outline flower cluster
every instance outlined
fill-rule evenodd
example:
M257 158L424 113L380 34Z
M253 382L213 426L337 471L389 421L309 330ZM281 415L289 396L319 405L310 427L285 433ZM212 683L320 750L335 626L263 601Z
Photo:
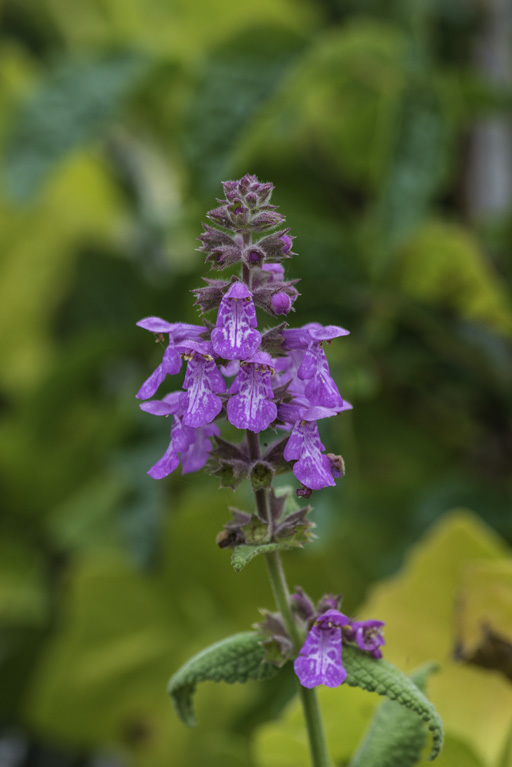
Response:
M326 594L319 602L316 609L310 599L301 588L297 588L291 599L292 608L297 622L307 634L303 645L294 661L294 670L302 686L312 688L321 685L336 687L342 684L348 676L342 661L342 651L343 643L353 645L377 659L382 657L381 647L386 643L381 631L385 624L381 621L373 620L360 621L351 619L339 610L341 598ZM281 665L294 656L293 644L279 615L265 612L265 620L255 626L263 636L261 644L267 649L267 660Z
M223 183L225 199L207 215L213 225L204 225L200 247L212 269L219 270L239 264L242 272L229 280L206 279L204 286L194 291L196 302L202 313L216 310L215 325L206 321L202 324L170 323L155 317L144 318L137 325L156 334L162 342L168 339L161 363L141 387L137 395L143 402L140 408L154 415L172 416L171 441L165 455L147 472L157 480L173 472L181 461L183 473L199 470L211 459L214 463L218 456L211 439L220 436L215 420L225 417L237 429L258 433L271 428L290 433L280 449L270 450L267 462L273 474L287 464L302 485L302 495L333 484L344 471L341 457L326 453L318 432L318 421L334 416L352 407L341 396L329 370L324 346L349 332L340 327L310 323L300 328L290 328L284 323L266 332L258 328L256 307L275 317L289 315L297 296L296 280L285 280L282 262L292 255L292 239L288 229L280 229L284 219L269 202L273 188L272 184L260 183L255 176L247 175L240 180ZM180 372L183 360L187 365L182 390L173 392L160 399L152 399L165 379ZM251 458L240 448L241 474L249 475Z
M351 621L347 616L335 609L330 609L318 616L309 632L297 658L294 662L294 669L303 687L311 688L322 684L331 687L339 686L345 681L347 674L342 662L342 640L355 643L360 650L370 653L376 659L382 658L380 647L386 644L380 629L386 624L376 620L358 621Z

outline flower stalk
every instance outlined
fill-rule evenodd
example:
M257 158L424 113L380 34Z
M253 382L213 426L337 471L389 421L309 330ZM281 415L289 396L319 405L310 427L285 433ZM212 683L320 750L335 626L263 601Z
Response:
M350 409L330 374L325 345L348 334L342 327L314 322L292 329L286 321L299 294L295 286L298 280L285 280L284 262L291 257L293 240L287 228L281 228L285 219L270 202L273 186L247 174L242 180L224 182L225 201L208 213L210 224L204 224L200 248L212 270L220 271L238 264L240 272L229 279L204 279L205 285L192 291L202 315L215 311L215 317L198 325L171 322L152 316L139 321L139 326L169 341L161 362L136 394L144 411L157 416L172 416L171 437L168 449L147 474L161 480L181 466L183 474L207 467L212 475L219 477L221 487L236 489L242 480L249 478L255 498L256 512L231 508L232 518L217 538L218 545L250 558L263 553L278 613L264 611L265 619L258 627L261 647L265 648L264 663L280 667L291 660L298 678L313 767L329 767L330 763L315 686L337 687L348 676L342 664L342 645L349 643L378 660L383 643L380 621L353 621L339 611L339 598L326 594L316 607L300 587L290 596L280 556L280 549L299 549L311 541L310 506L300 507L290 491L273 488L274 477L290 470L300 485L295 491L297 498L309 498L313 492L336 485L336 480L345 474L342 456L326 453L319 434L319 423ZM152 399L167 377L177 375L184 362L186 367L182 390L169 392L161 399ZM218 424L224 418L242 434L239 443L223 440ZM267 330L259 327L257 309L281 323ZM260 434L265 432L265 452L261 449Z

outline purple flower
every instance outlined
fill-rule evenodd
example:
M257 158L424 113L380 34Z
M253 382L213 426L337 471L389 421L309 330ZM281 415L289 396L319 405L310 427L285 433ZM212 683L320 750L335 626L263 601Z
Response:
M284 340L284 349L292 351L303 351L303 357L297 373L298 378L305 382L304 393L311 405L318 405L323 407L341 410L351 409L350 404L343 400L335 383L330 375L328 363L323 348L323 342L349 333L339 326L329 326L323 327L318 323L310 323L299 329L288 329L283 332Z
M270 274L270 281L284 281L284 267L279 263L267 263L262 266L262 270Z
M257 433L267 428L277 418L277 407L273 400L273 393L271 382L272 359L267 353L259 352L250 359L240 364L239 370L228 392L231 396L227 404L227 414L229 422L240 429L248 429Z
M351 621L349 626L345 631L345 638L350 641L354 641L361 650L369 652L374 658L379 659L382 657L382 652L379 648L385 645L385 640L382 634L382 628L386 623L376 620L367 620L365 621Z
M148 399L154 395L167 375L175 375L181 370L182 357L175 347L188 339L198 338L205 331L205 327L181 323L169 323L157 317L149 317L137 322L138 326L157 334L167 334L169 338L169 344L164 353L162 362L143 384L136 395L137 399Z
M318 617L308 634L299 655L294 662L294 669L302 686L312 688L322 684L331 687L336 687L342 684L346 678L347 673L342 664L342 635L341 628L349 623L348 617L336 610L329 610Z
M256 330L257 320L251 292L241 281L233 282L223 297L219 308L216 326L211 335L212 346L216 354L225 359L229 360L236 359L245 360L249 358L255 353L261 342L261 334Z
M180 346L180 350L185 352L185 358L189 360L183 386L186 391L183 395L182 404L184 412L183 423L188 426L197 427L204 426L212 421L220 412L222 408L222 401L218 394L226 391L226 384L213 359L211 345L207 342L192 341Z
M288 234L284 234L279 237L279 238L283 243L283 254L287 256L290 253L292 245L292 239Z
M288 461L295 461L293 472L296 478L306 487L312 490L318 490L325 487L335 485L330 461L328 457L321 452L325 449L320 439L316 420L335 415L337 411L317 406L306 409L302 408L298 411L302 413L301 419L296 421L283 453L284 459ZM280 414L283 407L281 405Z
M166 477L178 467L180 458L182 465L182 474L188 473L199 470L206 464L212 446L209 438L220 433L216 423L194 429L183 424L183 392L173 392L162 399L142 403L140 407L146 412L156 415L164 416L173 415L173 423L171 429L171 440L168 448L162 457L147 473L154 479L160 479Z

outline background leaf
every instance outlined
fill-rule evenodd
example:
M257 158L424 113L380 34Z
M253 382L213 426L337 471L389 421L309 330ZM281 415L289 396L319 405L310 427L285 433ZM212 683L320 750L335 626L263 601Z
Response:
M149 62L147 57L135 51L124 51L88 59L64 60L50 72L21 107L11 131L10 139L5 152L5 172L7 189L12 201L27 202L36 194L47 176L69 152L96 139L106 127L124 100L140 83L142 77L147 71Z

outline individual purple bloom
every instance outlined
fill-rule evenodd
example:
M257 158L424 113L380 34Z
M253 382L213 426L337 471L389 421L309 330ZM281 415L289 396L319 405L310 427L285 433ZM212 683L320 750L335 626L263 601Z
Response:
M141 409L152 414L162 416L173 415L173 423L171 429L171 438L169 446L162 457L147 473L154 479L160 479L166 477L178 467L181 457L182 469L182 474L200 470L206 463L212 447L209 437L220 433L215 423L203 427L195 428L183 424L183 392L173 392L162 399L141 403Z
M305 388L305 393L312 405L319 405L324 407L340 409L340 410L351 409L351 407L341 396L337 386L330 374L328 363L321 345L315 345L305 353L301 366L298 371L298 377L303 380L307 381Z
M307 488L316 490L335 485L329 458L322 454L324 447L319 436L316 420L320 418L329 417L335 415L336 411L321 407L312 407L303 412L301 419L296 422L284 450L283 454L285 461L294 461L293 472L296 478Z
M348 617L336 610L328 610L317 619L308 634L299 655L294 662L294 669L302 686L312 688L322 684L331 687L337 687L345 681L347 673L342 664L342 639L341 628L349 623Z
M299 329L288 329L283 332L284 341L283 348L290 351L302 351L304 356L297 372L298 378L307 382L303 391L311 404L341 410L351 409L351 405L342 399L336 384L330 375L328 363L323 348L323 342L344 335L348 335L348 331L340 327L331 325L324 327L317 323L310 323Z
M350 641L354 641L361 650L369 652L374 658L379 659L382 657L382 652L379 648L385 645L385 640L382 634L382 628L386 623L376 620L367 620L365 621L350 621L350 624L345 631L345 637Z
M212 423L192 430L194 433L194 439L189 444L187 449L181 452L182 475L200 470L205 466L212 448L210 437L220 435L220 431L216 423Z
M267 353L259 352L250 359L241 363L239 371L228 392L231 396L227 404L227 414L229 422L240 429L247 429L257 433L267 428L277 418L277 407L273 400L273 392L271 382L272 359Z
M157 334L167 334L169 338L169 344L164 353L162 362L143 384L135 397L143 400L148 399L154 395L167 375L175 375L181 370L182 357L175 347L187 339L198 338L206 329L202 326L198 326L185 323L169 323L157 317L147 317L137 323L138 326Z
M180 350L185 351L185 357L189 360L183 386L186 391L183 395L182 404L184 412L183 423L188 426L197 427L204 426L212 421L220 412L222 408L222 401L218 394L226 391L226 384L213 359L210 343L205 342L194 341L181 346Z
M256 330L257 320L251 292L242 282L237 281L232 283L222 299L218 313L216 327L211 334L211 340L214 351L221 357L228 360L236 359L245 360L251 357L255 353L261 342L261 334Z

